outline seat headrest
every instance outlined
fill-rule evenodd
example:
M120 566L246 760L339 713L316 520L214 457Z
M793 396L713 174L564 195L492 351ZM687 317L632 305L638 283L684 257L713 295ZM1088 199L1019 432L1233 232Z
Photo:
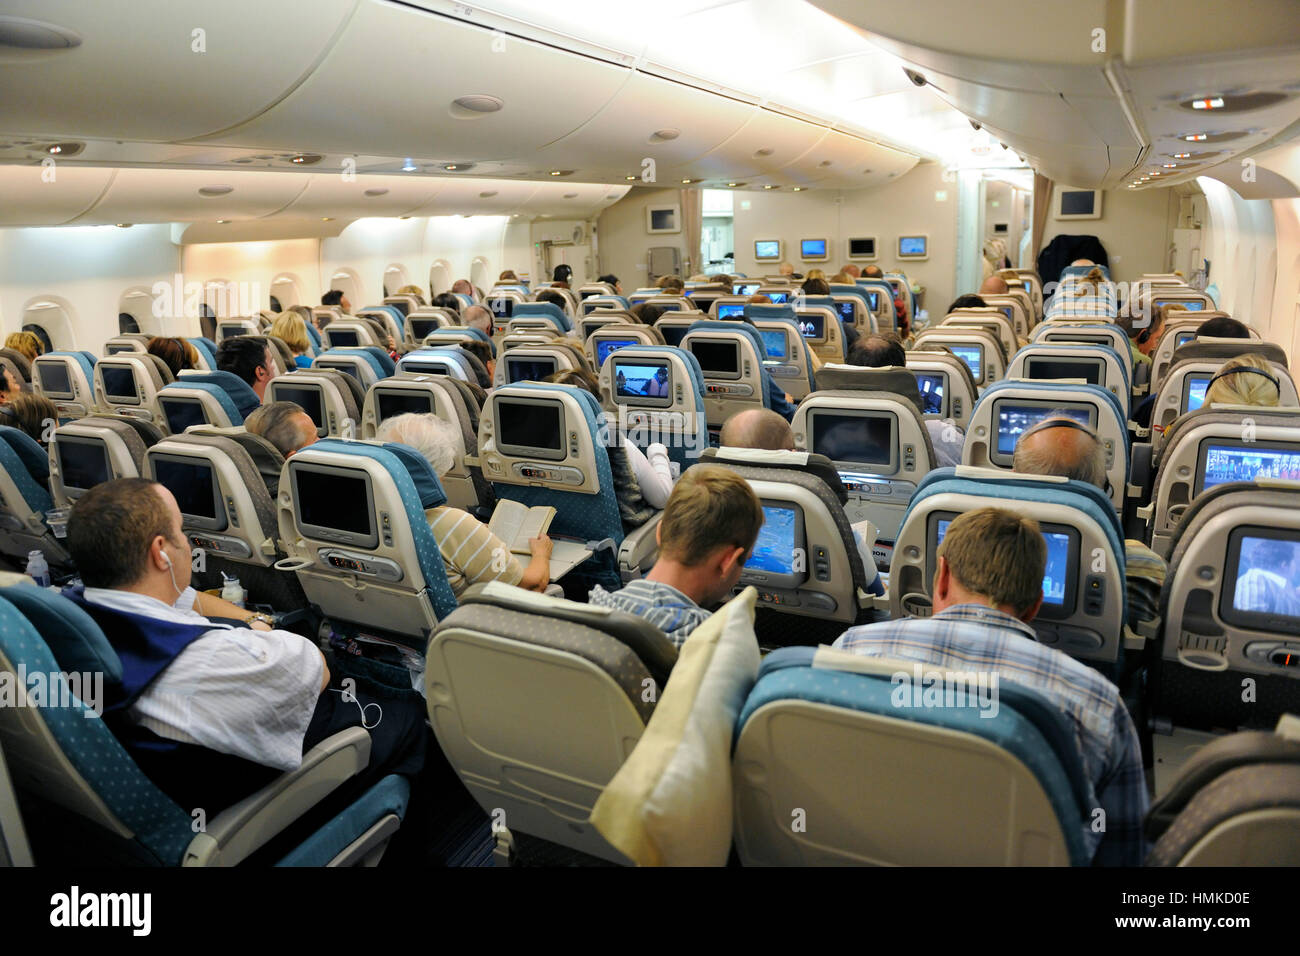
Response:
M754 320L768 320L787 319L792 321L796 318L793 306L789 304L746 304L743 310L744 317Z
M4 441L17 455L31 476L42 483L47 482L49 475L47 454L41 445L20 429L8 426L0 426L0 441Z
M384 443L383 447L394 454L405 467L413 481L423 509L428 509L446 504L447 498L438 478L429 462L418 452L409 446L397 443Z
M766 356L766 349L758 330L750 324L733 320L698 320L690 325L687 330L687 334L694 332L714 332L739 333L746 336L753 343L756 354L760 361Z
M24 382L32 381L31 364L25 355L15 350L6 348L0 348L0 359L6 360L19 374Z
M827 364L815 373L816 392L832 390L878 392L888 393L908 400L919 410L924 410L915 373L904 367L885 367L877 368Z
M96 623L82 608L62 595L29 582L0 588L0 597L12 604L33 626L49 648L60 668L69 673L103 673L107 686L121 685L123 673L121 660Z
M250 385L233 373L228 371L216 370L205 372L197 372L178 379L176 384L187 385L197 383L209 384L222 389L229 397L242 417L246 418L262 404Z
M848 494L833 463L824 455L808 452L740 448L723 446L719 448L707 448L701 453L700 462L722 462L755 467L802 471L820 478L830 489L842 505L848 502Z
M1173 355L1174 364L1189 359L1230 359L1246 354L1256 354L1270 362L1288 368L1287 356L1281 347L1274 343L1250 339L1196 338L1175 349Z
M572 330L572 326L564 312L560 307L550 302L517 303L513 308L511 318L521 318L542 316L549 317L555 321L561 330L567 332Z

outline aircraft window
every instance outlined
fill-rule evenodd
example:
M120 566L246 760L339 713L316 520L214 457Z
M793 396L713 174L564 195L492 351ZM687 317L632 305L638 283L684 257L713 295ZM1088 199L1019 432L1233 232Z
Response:
M53 351L54 347L50 335L43 326L35 324L24 324L21 331L34 333L41 340L43 352Z
M118 314L119 334L135 333L139 333L140 331L137 321L131 314L123 312Z
M270 307L272 311L278 312L282 312L283 309L279 300L276 296L272 295L270 297Z

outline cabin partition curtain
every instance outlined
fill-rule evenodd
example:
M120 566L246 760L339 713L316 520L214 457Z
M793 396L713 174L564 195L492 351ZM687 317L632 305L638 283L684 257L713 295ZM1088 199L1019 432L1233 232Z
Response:
M1051 206L1052 189L1054 184L1051 179L1036 172L1034 176L1033 196L1031 266L1036 268L1037 258L1042 247Z
M701 259L702 231L702 191L695 189L680 189L679 193L680 197L681 221L685 247L685 263L684 272L686 277L705 271Z

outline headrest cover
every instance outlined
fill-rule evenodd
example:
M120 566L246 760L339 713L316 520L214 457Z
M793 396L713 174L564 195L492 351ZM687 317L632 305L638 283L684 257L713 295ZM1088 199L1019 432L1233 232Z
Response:
M262 404L250 385L233 373L216 369L215 371L197 372L178 379L177 384L186 385L196 383L203 383L213 385L225 391L232 401L242 417L246 418Z
M398 443L385 443L383 447L394 454L406 468L413 481L423 509L427 509L446 504L447 498L438 478L429 462L412 447Z
M49 474L47 453L37 442L24 432L17 428L6 426L0 426L0 439L11 447L33 478L43 483L47 481Z
M700 456L700 463L723 462L751 467L776 468L804 472L820 478L829 487L841 504L847 503L848 494L832 461L824 455L807 452L771 451L756 449L722 447L705 449Z
M908 400L919 410L923 409L919 388L915 374L905 367L893 367L875 368L838 365L826 365L815 373L816 391L847 390L889 393Z

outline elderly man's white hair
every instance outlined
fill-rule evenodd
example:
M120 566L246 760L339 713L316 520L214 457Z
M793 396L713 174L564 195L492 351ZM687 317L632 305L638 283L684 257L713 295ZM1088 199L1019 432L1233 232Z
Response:
M376 440L404 444L416 450L428 461L437 475L441 478L455 463L455 451L458 445L458 431L456 427L432 414L426 413L404 413L384 420L377 429Z

